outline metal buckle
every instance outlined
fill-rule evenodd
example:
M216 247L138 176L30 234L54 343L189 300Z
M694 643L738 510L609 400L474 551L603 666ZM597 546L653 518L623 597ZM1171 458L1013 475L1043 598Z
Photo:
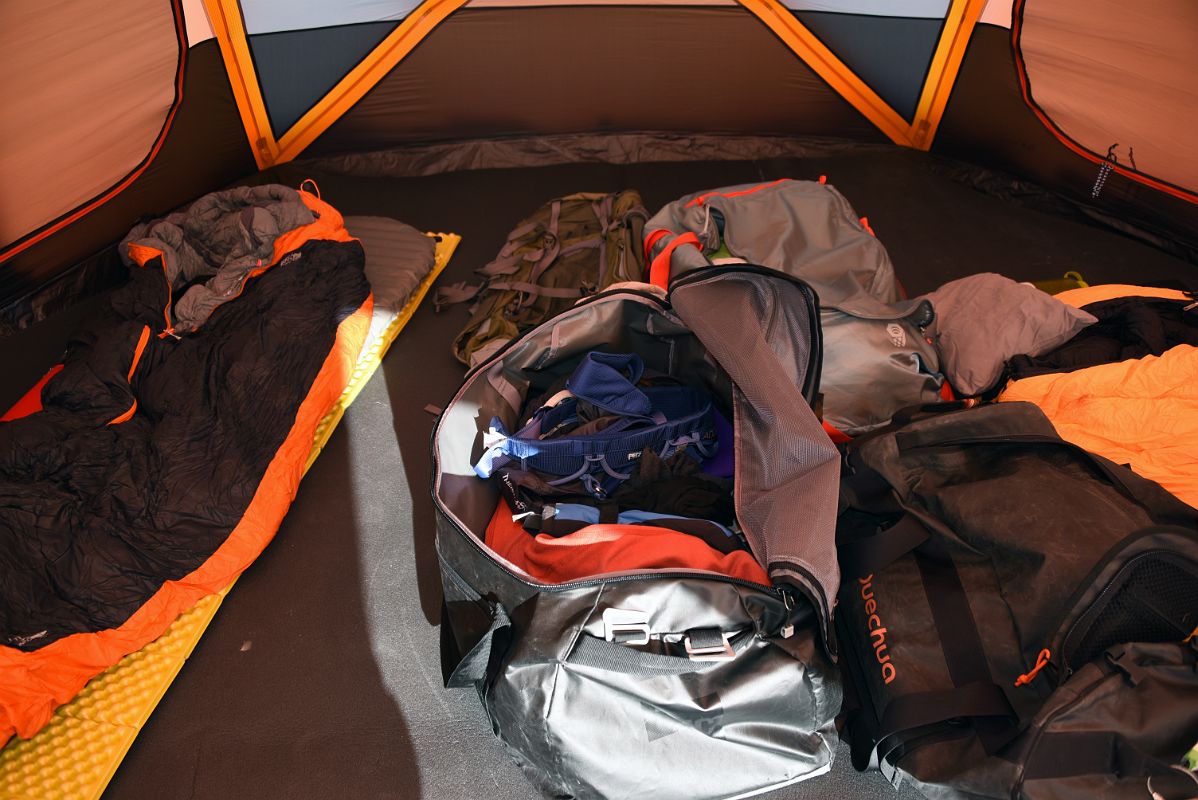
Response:
M648 614L639 610L612 608L604 609L602 617L604 625L604 636L607 641L628 645L647 645L650 640L650 630L648 622ZM630 638L628 634L636 634Z
M684 645L689 658L694 661L729 661L735 658L736 654L731 645L728 633L722 633L722 644L705 647L694 647L689 636L684 638Z

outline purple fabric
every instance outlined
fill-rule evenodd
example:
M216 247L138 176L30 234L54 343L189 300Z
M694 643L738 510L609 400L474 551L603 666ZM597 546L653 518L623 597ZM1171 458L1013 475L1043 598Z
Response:
M712 412L717 439L718 448L715 455L702 463L702 471L712 476L730 479L734 477L734 431L732 426L718 410L713 407Z

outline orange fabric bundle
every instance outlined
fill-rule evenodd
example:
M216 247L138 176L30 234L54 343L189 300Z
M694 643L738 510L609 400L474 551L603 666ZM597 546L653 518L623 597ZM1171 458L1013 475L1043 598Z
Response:
M642 569L683 569L708 571L764 585L770 585L769 577L751 554L743 550L727 554L721 553L696 537L670 529L643 525L613 524L593 524L558 539L547 534L530 535L512 515L506 503L501 500L485 532L485 543L498 555L538 580L548 583L561 583L613 572Z

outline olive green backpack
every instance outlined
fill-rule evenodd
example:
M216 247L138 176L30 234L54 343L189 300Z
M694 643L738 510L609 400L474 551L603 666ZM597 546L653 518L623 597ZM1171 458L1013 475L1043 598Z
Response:
M439 289L435 302L438 310L447 304L474 299L470 321L454 340L453 353L458 360L472 366L524 332L574 304L580 298L621 282L642 280L643 262L642 234L647 215L638 191L627 190L612 194L579 193L552 200L520 223L511 233L496 259L476 271L486 279L481 286L456 285Z

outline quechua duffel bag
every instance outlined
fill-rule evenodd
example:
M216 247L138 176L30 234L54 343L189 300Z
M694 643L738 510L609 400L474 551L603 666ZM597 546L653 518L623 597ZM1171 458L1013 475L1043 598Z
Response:
M878 769L896 782L907 775L923 793L932 798L1011 798L1069 800L1148 797L1146 779L1187 752L1198 737L1198 677L1185 641L1198 625L1198 513L1153 482L1061 439L1039 407L1013 402L942 413L914 412L892 426L846 445L838 537L844 581L837 615L841 662L853 691L845 716L855 767Z
M592 296L527 333L470 372L434 428L434 495L445 603L442 631L447 686L476 687L498 736L535 785L554 798L723 798L793 783L828 771L835 746L834 719L841 705L840 682L824 645L839 578L834 547L838 457L811 408L819 375L820 341L815 294L799 280L758 267L716 268L678 280L668 293L621 288ZM692 568L641 569L593 574L560 583L540 581L487 546L486 534L492 514L507 513L494 480L481 480L474 470L496 417L508 431L521 430L520 408L570 375L592 352L635 353L648 371L704 389L735 430L735 512L762 581L756 582Z

